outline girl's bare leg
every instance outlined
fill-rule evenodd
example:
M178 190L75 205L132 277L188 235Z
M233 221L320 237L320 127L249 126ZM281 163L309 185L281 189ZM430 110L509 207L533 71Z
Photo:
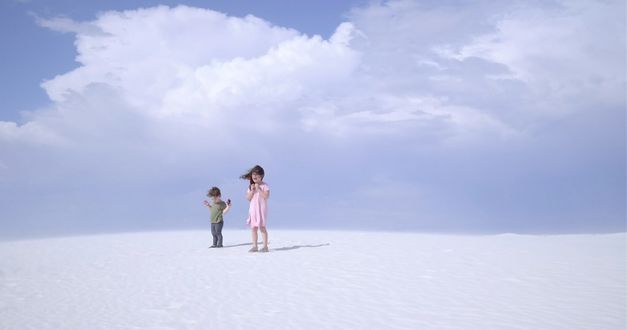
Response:
M265 248L267 249L268 245L268 236L267 231L265 227L265 226L260 227L260 228L262 235L264 247Z
M253 227L252 230L252 240L253 246L255 249L258 247L257 240L258 242L258 238L257 227Z

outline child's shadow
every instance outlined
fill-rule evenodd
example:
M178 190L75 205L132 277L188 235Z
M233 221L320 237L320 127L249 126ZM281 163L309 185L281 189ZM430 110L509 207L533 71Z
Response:
M252 245L252 243L250 242L249 243L245 243L230 245L226 245L222 247L224 248L237 247L241 246ZM258 242L258 245L261 245L262 243L263 242Z
M323 243L325 244L309 245L296 245L287 247L283 247L274 249L271 249L271 251L284 251L293 250L295 249L307 247L308 248L313 248L325 246L329 246L331 244L329 243Z

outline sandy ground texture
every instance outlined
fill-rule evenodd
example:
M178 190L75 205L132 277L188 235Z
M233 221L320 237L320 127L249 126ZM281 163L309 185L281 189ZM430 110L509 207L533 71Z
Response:
M475 236L404 233L270 230L270 253L248 253L251 235L246 231L225 231L223 249L208 249L211 239L209 231L147 232L0 242L0 329L356 329L626 329L626 234L533 236L512 234Z

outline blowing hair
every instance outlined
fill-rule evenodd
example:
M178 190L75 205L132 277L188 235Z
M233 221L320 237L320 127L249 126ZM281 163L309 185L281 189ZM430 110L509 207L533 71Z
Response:
M240 176L240 179L249 180L250 184L254 184L252 177L253 174L257 174L261 176L263 178L265 174L264 170L261 166L257 165L254 166L254 167L249 170L244 174Z

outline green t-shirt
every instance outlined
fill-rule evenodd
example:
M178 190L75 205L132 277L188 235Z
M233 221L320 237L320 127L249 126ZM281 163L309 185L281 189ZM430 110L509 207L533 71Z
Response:
M211 223L218 223L223 221L223 211L227 206L225 202L223 201L219 201L221 202L214 203L210 208L210 215Z

